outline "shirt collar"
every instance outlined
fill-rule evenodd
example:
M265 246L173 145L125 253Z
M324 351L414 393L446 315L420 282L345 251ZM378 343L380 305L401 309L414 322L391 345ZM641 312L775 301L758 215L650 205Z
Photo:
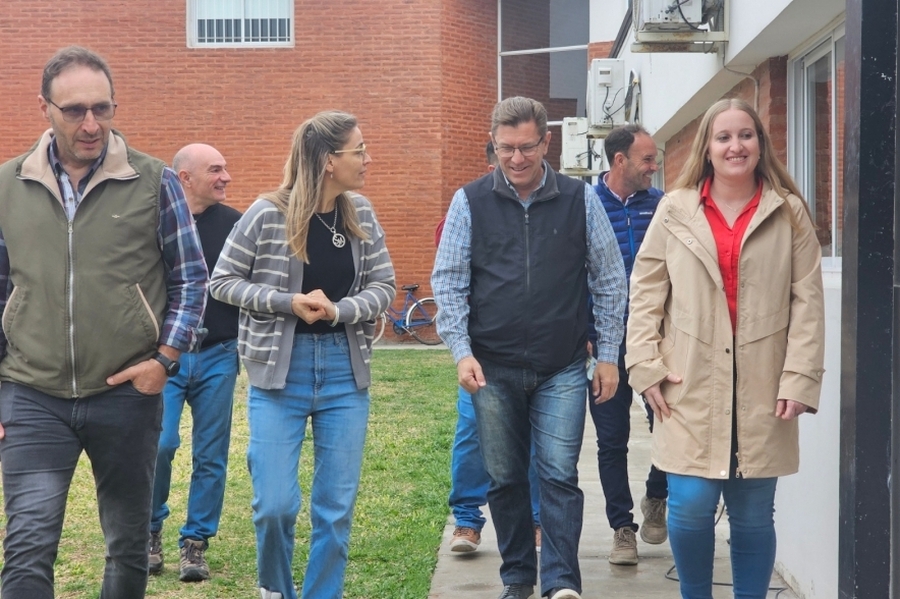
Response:
M48 158L54 173L57 179L61 177L65 171L63 166L58 157L58 151L55 136L51 135L51 140L48 149ZM98 157L92 164L86 176L82 178L81 183L85 185L103 162L107 154L108 146L106 144Z
M503 171L498 167L507 186L513 193L515 197L524 203L529 203L533 201L536 194L545 186L550 168L546 160L542 161L543 174L541 182L537 188L531 192L525 200L522 200L519 196L518 192L508 179Z
M608 184L609 170L602 176L602 181L604 185L611 195L621 202L622 204L626 204L629 200L637 194L637 191L623 199L617 194L612 190Z
M705 206L710 204L714 205L713 199L710 192L711 184L713 180L713 176L711 176L704 180L700 193L700 203ZM759 178L756 192L749 202L746 204L745 208L751 206L758 205L761 199L763 187L763 181Z

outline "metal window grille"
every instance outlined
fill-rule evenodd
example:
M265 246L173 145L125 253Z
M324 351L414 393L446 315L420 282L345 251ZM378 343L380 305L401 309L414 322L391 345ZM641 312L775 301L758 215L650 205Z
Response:
M293 42L292 35L293 0L189 0L193 10L188 13L193 15L195 37L193 45L200 46L246 44L284 44Z

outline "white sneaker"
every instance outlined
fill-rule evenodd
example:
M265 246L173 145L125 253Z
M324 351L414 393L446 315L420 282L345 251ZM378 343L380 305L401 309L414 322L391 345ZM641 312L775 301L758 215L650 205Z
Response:
M558 589L550 595L550 599L582 599L580 594L573 590L569 589Z
M261 599L283 599L283 595L280 592L272 591L262 588L260 590Z

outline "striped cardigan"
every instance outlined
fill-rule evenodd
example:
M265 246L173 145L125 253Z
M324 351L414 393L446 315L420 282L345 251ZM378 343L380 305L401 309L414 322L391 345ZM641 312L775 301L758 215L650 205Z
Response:
M245 213L235 226L228 238L211 277L210 291L213 298L240 307L238 348L252 385L265 389L283 389L286 383L295 326L298 318L291 310L291 298L302 289L303 263L291 254L286 238L284 214L269 200L258 199ZM362 228L370 237L366 241L349 234L355 269L355 278L349 295L335 303L338 323L343 323L350 341L351 365L358 389L367 388L371 383L370 364L373 322L393 301L396 289L393 267L385 244L384 233L376 218L370 202L361 195L352 194Z

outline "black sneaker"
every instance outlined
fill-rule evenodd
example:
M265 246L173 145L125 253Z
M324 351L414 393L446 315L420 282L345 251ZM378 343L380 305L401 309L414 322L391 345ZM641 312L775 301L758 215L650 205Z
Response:
M191 539L185 539L180 554L180 572L179 579L183 582L196 582L209 579L210 575L208 565L204 557L204 553L206 546L205 542Z
M534 599L533 586L530 586L522 584L512 584L504 586L504 588L498 599Z
M156 532L150 531L148 558L148 570L150 574L158 574L163 571L164 559L162 547L162 530Z

